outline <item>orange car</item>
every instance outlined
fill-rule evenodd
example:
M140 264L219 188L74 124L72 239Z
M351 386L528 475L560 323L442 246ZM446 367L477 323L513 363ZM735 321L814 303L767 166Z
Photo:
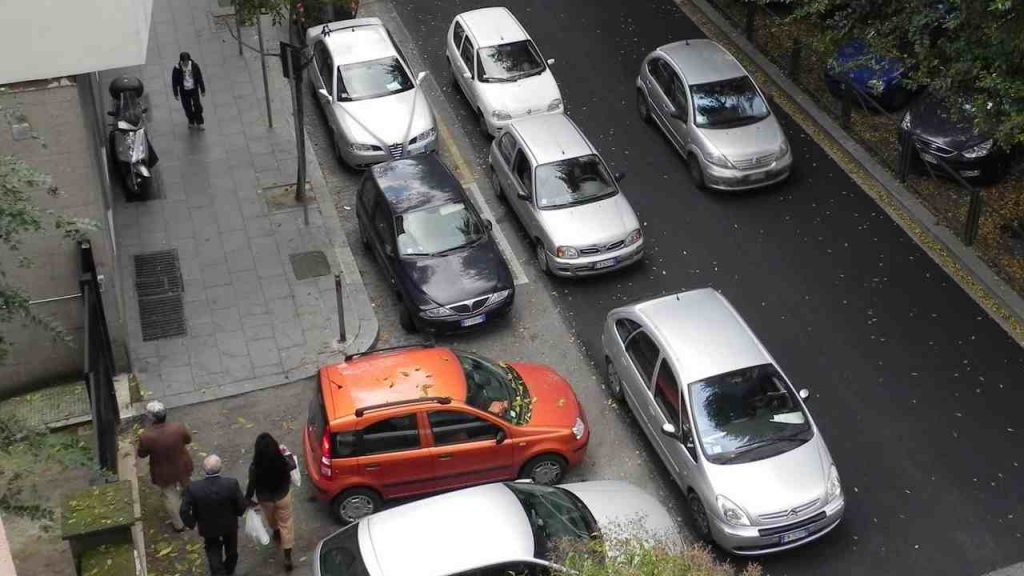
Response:
M520 477L544 484L558 483L567 468L582 461L589 438L586 418L570 385L550 368L533 364L493 362L472 353L420 345L374 351L346 357L343 363L322 367L310 409L304 444L307 472L321 499L329 501L339 519L348 523L379 510L383 500L418 495Z

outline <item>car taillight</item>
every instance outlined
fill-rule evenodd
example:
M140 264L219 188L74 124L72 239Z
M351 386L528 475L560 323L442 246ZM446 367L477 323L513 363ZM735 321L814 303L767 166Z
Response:
M320 448L321 452L320 465L320 473L322 477L328 478L332 478L332 469L330 455L330 430L325 430L321 440L321 444Z

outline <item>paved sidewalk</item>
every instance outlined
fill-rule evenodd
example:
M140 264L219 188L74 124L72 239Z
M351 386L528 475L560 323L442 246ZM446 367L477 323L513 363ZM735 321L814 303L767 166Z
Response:
M287 199L288 194L265 194L265 188L294 182L297 163L289 86L275 58L268 58L274 128L268 128L259 57L247 49L242 57L223 20L215 17L216 0L155 0L146 66L125 72L139 75L145 82L151 140L159 155L157 199L129 204L117 197L113 216L125 296L125 313L130 358L147 398L162 398L170 407L233 395L288 382L314 374L319 365L343 354L368 349L376 338L377 323L314 154L307 143L308 172L316 202L309 207L310 226L304 226L301 206L281 206L274 198ZM144 341L136 290L135 255L163 250L174 250L180 262L187 336ZM170 73L180 51L188 51L204 70L206 131L190 131L180 104L171 96ZM320 267L321 276L299 280L292 258L310 252L322 254L330 268ZM339 348L334 273L343 273L348 344ZM277 52L279 30L264 22L266 50ZM242 29L246 43L256 46L255 28Z

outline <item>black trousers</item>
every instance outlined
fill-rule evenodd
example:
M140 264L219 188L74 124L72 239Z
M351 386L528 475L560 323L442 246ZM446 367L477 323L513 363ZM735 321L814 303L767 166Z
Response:
M203 108L200 98L199 89L187 90L182 89L180 93L180 97L183 108L190 124L200 125L204 125Z
M237 531L233 531L223 536L217 537L204 538L204 546L208 561L211 575L218 576L229 575L233 574L238 560L237 545Z

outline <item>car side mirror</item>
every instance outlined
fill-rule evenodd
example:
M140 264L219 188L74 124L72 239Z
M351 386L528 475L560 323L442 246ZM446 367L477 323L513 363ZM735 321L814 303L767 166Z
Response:
M495 440L495 445L500 445L504 443L507 439L507 435L504 429L499 429L496 435Z
M809 398L810 394L809 390L805 388L801 389L800 389L798 393L801 399L805 399Z
M112 111L107 111L106 114L111 117L116 117L117 115L116 111L110 110Z
M472 79L472 74L468 71L466 71L462 73L462 77L467 80Z
M486 219L484 219L484 225L487 230L490 231L493 229L493 224L490 220Z
M673 108L667 113L672 117L679 120L685 121L685 118L682 112L677 108Z
M624 180L626 176L625 172L621 172L616 172L613 176L616 182L620 182Z
M318 89L318 91L317 91L320 96L329 100L331 97L329 93L328 93L326 89Z
M416 79L417 84L423 81L423 79L427 76L428 72L426 71L422 71L417 74Z
M665 423L662 427L662 433L669 437L676 438L678 437L678 432L676 428L673 424L669 423Z
M549 66L555 64L555 59L551 58L550 58L546 61Z
M525 200L529 200L530 196L529 192L523 189L519 188L517 188L517 196L521 199Z
M392 258L395 256L395 252L394 248L390 245L385 243L384 247L384 251L386 255L390 258Z

